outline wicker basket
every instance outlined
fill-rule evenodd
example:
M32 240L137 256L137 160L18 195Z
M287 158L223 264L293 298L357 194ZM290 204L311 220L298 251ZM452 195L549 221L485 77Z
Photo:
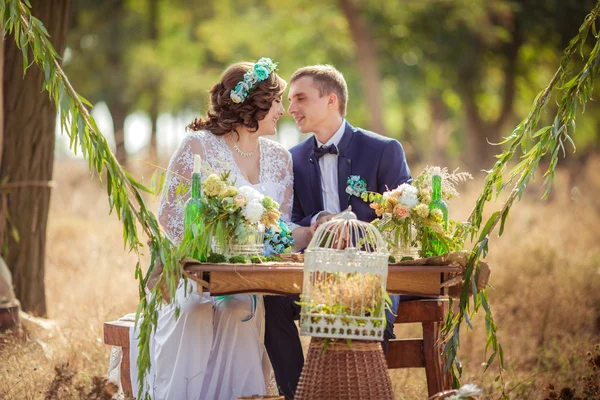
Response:
M323 351L326 339L312 337L306 361L303 369L295 396L295 400L312 400L332 399L356 400L361 399L368 400L375 399L382 400L394 400L391 381L387 370L387 366L380 342L372 341L352 341L351 347L344 341L330 343L325 351Z

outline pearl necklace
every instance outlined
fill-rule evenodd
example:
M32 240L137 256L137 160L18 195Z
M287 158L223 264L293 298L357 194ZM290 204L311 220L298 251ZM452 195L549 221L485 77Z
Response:
M233 138L232 134L229 134L231 141L236 152L242 156L248 158L248 157L252 157L254 154L254 153L258 148L259 143L257 141L257 145L256 147L253 151L247 152L245 152L239 148Z

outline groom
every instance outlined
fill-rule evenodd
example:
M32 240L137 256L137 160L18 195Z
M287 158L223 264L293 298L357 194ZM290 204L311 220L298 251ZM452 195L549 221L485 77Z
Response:
M350 176L358 176L366 182L366 190L382 193L403 183L412 181L402 146L398 141L350 125L346 120L347 86L343 75L331 65L317 65L300 68L290 77L289 104L288 111L294 118L301 132L315 134L291 149L294 178L294 198L292 221L302 226L318 225L351 206L353 211L361 221L369 222L376 218L375 212L361 198L346 193L347 181ZM293 399L304 361L300 340L294 320L299 318L300 307L295 304L299 297L265 296L266 320L265 343L274 371L279 390L286 398ZM390 339L395 338L393 331L395 316L386 311L387 326L382 345L385 353ZM397 313L399 296L392 296L392 312Z

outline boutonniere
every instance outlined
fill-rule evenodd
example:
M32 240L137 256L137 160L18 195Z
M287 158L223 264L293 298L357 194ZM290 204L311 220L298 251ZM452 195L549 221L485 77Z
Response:
M352 175L348 177L346 191L349 195L349 199L353 195L359 197L366 191L366 184L365 180L358 175Z

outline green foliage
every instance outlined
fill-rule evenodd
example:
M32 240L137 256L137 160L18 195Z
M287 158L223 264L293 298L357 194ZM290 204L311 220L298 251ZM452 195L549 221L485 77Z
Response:
M212 252L207 258L207 263L222 263L227 262L227 257L224 256L224 255Z
M247 263L248 259L244 256L243 256L237 255L239 256L234 256L229 258L229 263L238 263L243 264Z

